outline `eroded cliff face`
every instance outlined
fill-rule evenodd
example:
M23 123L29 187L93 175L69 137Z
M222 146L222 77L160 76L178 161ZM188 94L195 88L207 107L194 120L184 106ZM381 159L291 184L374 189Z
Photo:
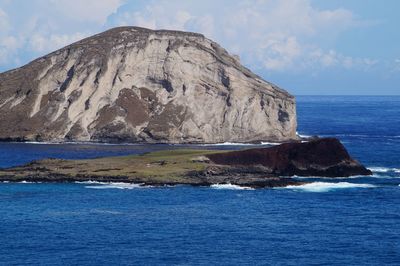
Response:
M270 141L284 141L296 138L296 113L294 97L274 85L263 80L241 65L239 61L214 42L199 34L162 30L156 31L134 27L124 27L113 29L75 43L34 61L20 68L0 74L0 139L10 139L52 141L99 141L197 143Z

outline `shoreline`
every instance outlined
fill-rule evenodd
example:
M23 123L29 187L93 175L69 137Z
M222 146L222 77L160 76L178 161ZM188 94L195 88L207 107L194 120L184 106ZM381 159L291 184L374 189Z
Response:
M185 186L192 187L205 187L222 186L226 185L231 186L235 186L239 188L259 189L266 188L282 188L290 186L300 186L313 183L313 182L298 181L294 179L290 178L283 178L291 180L289 182L285 182L280 178L279 178L281 182L270 182L273 180L264 180L259 182L253 183L247 183L237 184L228 182L224 183L168 183L164 183L142 182L127 182L123 180L117 180L109 181L105 180L99 181L88 179L90 180L76 180L70 179L60 180L42 179L22 180L18 181L14 180L9 180L5 179L0 181L0 184L72 184L95 185L114 185L118 184L131 185L135 185L139 187L152 187L156 188L171 187Z
M261 140L249 142L229 142L231 141L223 142L208 143L202 142L182 142L178 143L170 142L139 142L99 141L71 141L61 140L47 141L35 140L24 138L17 137L15 138L0 138L0 143L24 143L28 144L57 145L69 144L74 145L116 145L114 146L123 145L166 145L177 146L181 145L206 146L230 146L250 146L275 145L279 145L285 143L299 142L304 141L308 141L319 137L313 136L305 135L297 133L296 138L283 141L271 140Z

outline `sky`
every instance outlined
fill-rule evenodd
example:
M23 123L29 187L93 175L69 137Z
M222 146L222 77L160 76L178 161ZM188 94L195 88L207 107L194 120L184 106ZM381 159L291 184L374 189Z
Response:
M170 29L199 32L220 44L232 54L239 56L243 64L265 79L297 95L400 95L400 17L398 13L400 9L400 1L396 0L191 0L6 0L0 0L0 72L21 66L34 59L78 40L117 26L139 26L155 29Z

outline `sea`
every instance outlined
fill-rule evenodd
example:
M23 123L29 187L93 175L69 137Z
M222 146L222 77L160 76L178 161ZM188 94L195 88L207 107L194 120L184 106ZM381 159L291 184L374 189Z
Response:
M374 172L370 177L334 178L301 178L314 183L296 187L265 189L247 189L228 184L209 187L176 186L172 187L145 187L133 184L87 182L83 183L0 183L0 265L400 265L400 96L297 96L298 132L301 135L339 138L353 156ZM156 150L185 148L189 145L146 145L68 144L0 143L0 168L19 165L43 158L58 158L75 159L143 153ZM189 146L193 148L236 149L259 147L255 145L237 145L232 143L208 146Z

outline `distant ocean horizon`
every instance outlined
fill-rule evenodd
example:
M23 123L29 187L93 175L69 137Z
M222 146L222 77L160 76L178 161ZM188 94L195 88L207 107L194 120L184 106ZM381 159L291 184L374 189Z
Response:
M368 177L336 178L300 178L315 182L304 186L273 189L245 189L230 185L219 185L197 188L185 186L169 187L142 187L132 184L86 182L53 184L41 183L0 183L0 265L44 265L67 264L102 265L350 265L400 265L400 95L296 95L298 124L298 134L310 136L335 137L341 140L351 155L373 171L373 175ZM0 167L9 167L48 157L57 158L76 159L135 154L170 148L193 147L205 148L198 145L144 145L58 144L0 143ZM258 145L210 145L214 149L242 149Z

